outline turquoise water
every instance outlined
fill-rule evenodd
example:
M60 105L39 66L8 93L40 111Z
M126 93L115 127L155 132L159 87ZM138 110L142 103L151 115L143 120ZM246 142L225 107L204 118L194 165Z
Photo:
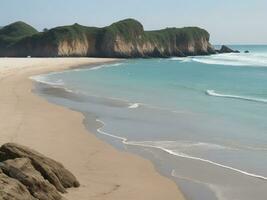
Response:
M104 137L111 137L116 141L111 144L128 148L143 148L153 152L153 161L172 177L180 179L204 186L214 193L214 197L208 197L203 194L206 199L264 199L267 195L267 84L267 46L233 46L233 48L243 51L250 50L249 54L226 54L181 58L159 59L140 59L128 60L113 64L107 64L86 69L79 69L33 77L34 79L47 84L66 89L66 92L80 96L84 100L70 99L55 95L48 97L54 102L69 106L74 109L94 115L102 125L97 131ZM185 191L190 191L190 185L182 183L181 188ZM189 192L186 196L190 199L197 199Z

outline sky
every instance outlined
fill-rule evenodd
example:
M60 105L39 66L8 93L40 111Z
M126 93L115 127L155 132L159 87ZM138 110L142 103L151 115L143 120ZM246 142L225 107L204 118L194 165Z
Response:
M267 17L267 0L1 0L0 5L0 27L16 21L23 21L31 25L40 30L62 25L69 25L75 23L90 26L97 26L101 27L106 26L116 21L128 18L134 18L141 22L146 30L162 29L168 27L198 26L207 30L211 36L211 42L214 44L267 44L267 27L266 23Z

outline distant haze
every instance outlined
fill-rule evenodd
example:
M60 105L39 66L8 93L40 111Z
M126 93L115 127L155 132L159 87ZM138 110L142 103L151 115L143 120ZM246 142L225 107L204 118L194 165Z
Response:
M206 29L211 35L211 43L216 44L267 44L267 28L265 20L267 19L267 0L226 0L222 1L208 0L163 0L116 0L114 1L108 0L25 0L2 0L0 8L0 27L16 21L23 21L31 25L40 30L57 26L77 23L90 26L105 26L122 19L129 18L135 18L141 22L146 30L159 29L167 27L199 26Z

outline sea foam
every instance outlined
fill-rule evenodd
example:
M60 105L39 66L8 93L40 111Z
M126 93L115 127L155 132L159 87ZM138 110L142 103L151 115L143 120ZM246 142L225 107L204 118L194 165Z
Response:
M235 53L230 53L228 54L221 54L206 56L200 56L192 57L192 61L206 64L217 65L221 65L240 66L256 66L267 67L267 54L259 54L253 53L255 54L249 53L251 54Z
M125 66L125 63L115 63L113 64L108 64L98 65L94 67L87 69L88 70L97 70L102 68L113 67L120 66L124 64Z
M207 95L212 96L226 98L236 99L248 101L258 102L263 103L267 103L267 99L256 98L243 96L234 95L224 94L217 93L213 90L207 90L206 93Z
M59 79L55 81L51 81L48 77L49 76L43 75L38 75L34 76L31 76L30 79L34 81L48 85L55 86L63 86L65 84L63 80L61 79Z
M138 103L131 103L128 108L133 109L135 109L139 107L141 105Z
M195 62L212 65L220 65L239 66L248 66L259 67L257 66L263 67L267 67L267 54L265 53L251 53L247 54L241 53L228 53L226 54L218 54L206 56L199 56L181 57L176 57L170 58L170 60L184 62Z
M102 130L105 124L104 122L98 119L96 121L102 124L102 128L98 128L97 130L100 134L108 136L122 141L123 144L128 145L145 147L158 149L163 151L171 155L187 159L190 159L206 163L229 170L245 175L255 178L257 178L262 180L267 181L267 177L260 175L252 173L239 169L229 166L216 162L206 159L189 155L181 152L179 152L166 148L166 145L162 145L162 141L155 141L157 142L151 141L144 141L140 142L134 141L128 141L128 139L124 137L114 135L106 132ZM166 141L169 142L171 141ZM164 144L164 140L163 143Z

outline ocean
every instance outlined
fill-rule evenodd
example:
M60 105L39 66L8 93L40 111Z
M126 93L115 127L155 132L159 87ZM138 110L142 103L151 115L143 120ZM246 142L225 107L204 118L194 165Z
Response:
M135 59L125 60L115 63L104 64L88 68L81 68L30 77L37 81L35 92L49 101L81 112L86 116L84 124L101 139L109 143L120 150L138 154L152 161L158 171L176 181L188 200L197 200L201 199L210 200L265 200L267 195L267 45L236 45L231 47L242 52L238 54L222 54L181 58L155 59ZM247 49L250 53L242 53Z

